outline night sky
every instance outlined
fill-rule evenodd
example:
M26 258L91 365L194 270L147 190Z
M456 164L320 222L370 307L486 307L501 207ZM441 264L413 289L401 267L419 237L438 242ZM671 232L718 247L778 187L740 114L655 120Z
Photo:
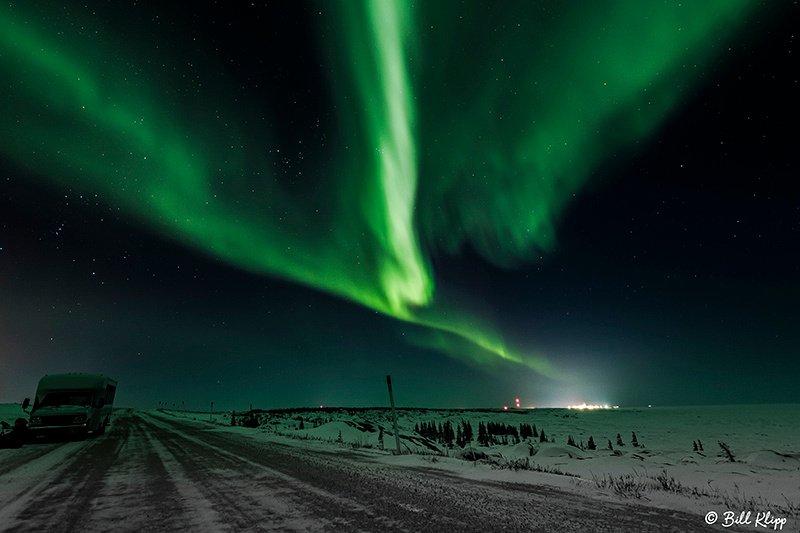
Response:
M644 2L633 0L606 2L302 2L127 2L10 2L0 9L0 403L31 397L42 374L75 371L106 373L119 381L118 404L154 408L162 401L195 409L229 409L316 406L385 406L385 374L392 374L398 405L452 407L554 406L585 402L625 406L795 402L800 374L800 166L798 162L798 67L795 34L798 7L792 2Z

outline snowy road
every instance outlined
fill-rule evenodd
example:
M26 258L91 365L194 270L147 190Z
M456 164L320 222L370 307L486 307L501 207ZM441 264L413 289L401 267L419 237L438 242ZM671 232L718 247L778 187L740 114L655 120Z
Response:
M80 442L31 444L18 450L0 450L0 531L23 532L179 531L196 532L316 531L434 532L511 531L575 532L580 531L722 531L720 527L705 526L701 517L647 507L594 500L556 488L470 481L433 470L389 466L372 461L369 456L350 450L314 451L278 443L256 441L203 424L135 411L117 410L113 424L106 435Z

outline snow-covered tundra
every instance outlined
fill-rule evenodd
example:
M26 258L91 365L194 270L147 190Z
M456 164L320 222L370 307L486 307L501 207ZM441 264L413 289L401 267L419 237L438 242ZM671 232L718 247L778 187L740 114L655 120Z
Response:
M798 532L800 491L799 406L754 406L586 411L542 409L509 412L399 409L401 455L392 453L395 445L390 413L384 409L311 409L236 413L231 427L231 414L117 410L108 433L84 441L38 442L19 449L0 449L0 531L107 531L111 523L115 530L196 531L746 531L765 529ZM0 419L15 419L19 406L1 406Z

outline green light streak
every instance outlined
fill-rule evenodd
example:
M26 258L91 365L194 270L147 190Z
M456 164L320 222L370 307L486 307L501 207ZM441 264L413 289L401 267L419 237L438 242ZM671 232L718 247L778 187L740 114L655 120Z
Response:
M333 31L332 58L340 138L326 162L320 157L319 169L333 185L324 210L286 192L268 175L276 156L265 151L276 142L271 131L255 131L243 119L254 102L230 103L231 86L214 63L193 67L214 82L201 89L187 84L186 65L155 56L152 42L122 42L89 19L82 24L58 24L64 10L41 14L28 4L7 6L0 11L0 71L6 86L0 94L0 149L7 157L56 186L98 195L99 200L161 233L249 271L289 279L346 298L390 316L432 329L425 345L482 365L503 361L521 364L549 377L565 377L544 356L514 351L490 325L434 295L434 281L426 252L454 253L468 244L493 263L505 267L528 261L553 247L558 217L595 168L657 130L720 52L718 40L735 31L753 2L646 2L627 0L605 3L526 2L489 9L493 4L372 0L322 3ZM94 25L97 34L75 29Z
M613 159L621 160L632 145L652 134L711 69L711 61L725 49L724 40L748 14L753 2L643 2L620 0L612 2L516 2L499 9L479 7L465 11L456 3L425 3L424 59L427 72L435 73L435 82L426 80L419 96L419 115L427 118L418 145L429 147L420 165L421 178L419 194L419 227L424 241L452 254L468 243L489 261L506 268L527 261L554 247L556 222L568 203L599 165Z
M365 109L363 127L367 144L376 159L370 162L374 175L373 181L364 184L369 192L362 201L362 208L376 243L380 244L379 273L382 291L387 301L387 308L382 310L393 316L408 320L411 316L408 306L426 306L432 297L432 285L427 267L420 252L413 221L417 180L416 154L412 132L414 121L410 84L406 67L406 36L412 33L411 10L404 2L388 2L376 0L364 3L344 2L342 6L345 20L347 45L353 62L363 67L354 71L359 105ZM351 171L355 173L364 168L363 154L359 154Z

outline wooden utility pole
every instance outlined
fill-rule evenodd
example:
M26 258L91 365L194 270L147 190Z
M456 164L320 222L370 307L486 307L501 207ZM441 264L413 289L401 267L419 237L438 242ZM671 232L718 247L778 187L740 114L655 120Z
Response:
M211 405L211 409L209 419L210 422L214 421L213 420L214 403L212 400Z
M391 379L390 375L386 375L387 382L390 402L392 413L394 431L396 443L397 454L401 454L400 442L395 405L393 395Z

